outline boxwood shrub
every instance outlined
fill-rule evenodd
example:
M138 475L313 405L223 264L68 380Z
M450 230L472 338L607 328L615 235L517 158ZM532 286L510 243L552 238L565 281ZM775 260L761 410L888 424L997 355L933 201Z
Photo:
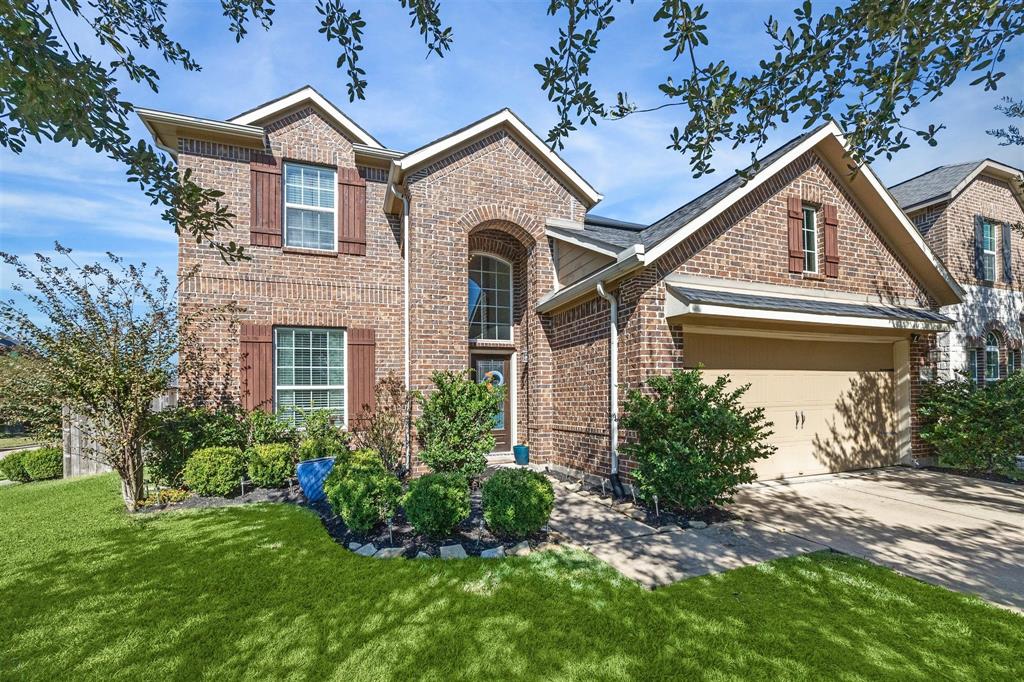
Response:
M42 447L37 449L25 451L21 459L21 464L30 479L35 481L59 478L63 477L63 452L61 448L55 447Z
M442 538L450 535L456 526L470 516L470 498L468 482L465 476L456 472L448 472L425 475L410 482L408 492L404 499L404 507L407 518L416 531L434 538Z
M483 486L483 510L485 522L494 533L516 539L523 539L540 530L548 521L554 505L554 492L551 483L542 474L524 469L501 469L488 479Z
M347 526L356 533L365 533L394 514L403 488L397 477L385 468L378 453L371 450L358 450L341 463L337 463L325 483L325 491L328 501L335 513L339 515Z
M256 444L246 452L249 477L255 485L262 487L281 487L285 485L288 479L294 475L295 468L294 461L295 452L293 447L286 443L275 443L271 444Z
M6 455L3 459L0 459L0 477L9 480L17 482L29 482L31 478L23 465L23 458L27 451L16 451Z
M186 462L183 472L183 479L188 488L199 495L208 496L227 496L239 486L241 478L245 471L245 458L241 449L236 447L211 447L198 450Z

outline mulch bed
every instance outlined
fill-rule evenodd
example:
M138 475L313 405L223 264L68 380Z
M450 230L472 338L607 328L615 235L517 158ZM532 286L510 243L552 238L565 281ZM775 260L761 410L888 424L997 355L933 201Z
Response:
M964 477L1011 484L1016 485L1024 485L1024 478L1014 478L1003 474L979 472L962 469L945 467L933 465L920 467L921 469L960 476Z

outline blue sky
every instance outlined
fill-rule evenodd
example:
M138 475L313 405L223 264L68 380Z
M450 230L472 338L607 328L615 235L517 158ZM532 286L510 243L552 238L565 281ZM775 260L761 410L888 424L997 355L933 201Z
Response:
M454 27L454 48L446 58L426 57L422 40L397 2L351 0L350 6L362 8L367 24L362 62L369 81L366 101L347 102L344 74L334 67L338 51L317 32L319 18L310 2L279 0L273 28L268 33L257 27L239 44L234 43L216 2L169 0L168 32L187 46L204 70L189 74L152 59L162 76L159 94L126 82L125 95L137 105L214 118L227 118L309 82L386 145L397 150L409 150L507 105L543 136L556 118L532 64L541 60L556 37L561 18L547 17L545 1L500 2L441 0L444 20ZM108 250L174 271L176 238L137 189L125 182L122 168L84 148L46 143L29 145L20 156L0 148L0 250L25 255L51 251L55 238L74 249L87 261ZM722 149L716 159L717 174L694 181L683 156L665 149L670 129L682 120L672 108L580 130L570 138L562 155L606 197L594 213L643 222L656 219L714 185L747 161L745 151ZM910 117L909 124L946 123L937 150L920 143L891 161L873 165L884 181L892 184L937 165L990 156L1022 167L1024 150L998 146L984 131L1006 121L993 107L1004 93L1020 96L1024 74L1024 47L1019 40L1006 60L1008 75L995 95L958 83L936 102L921 107ZM591 68L599 92L610 100L618 90L627 90L642 106L661 103L655 86L676 69L662 50L661 28L652 22L655 3L642 0L622 5ZM701 60L727 59L742 69L768 53L762 23L770 13L788 19L794 2L708 1L711 44ZM795 124L777 131L770 146L780 144L800 131ZM66 24L72 39L91 45L88 35ZM0 270L0 290L11 286L11 270ZM145 136L143 125L135 123L136 135Z

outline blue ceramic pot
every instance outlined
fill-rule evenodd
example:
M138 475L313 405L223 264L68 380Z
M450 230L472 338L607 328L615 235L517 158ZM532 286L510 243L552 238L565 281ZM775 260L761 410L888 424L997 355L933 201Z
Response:
M325 496L324 487L324 482L334 466L334 457L328 457L299 462L297 466L297 477L301 488L306 499L313 502L322 500Z
M529 462L529 448L525 445L516 445L512 447L516 465L527 465Z

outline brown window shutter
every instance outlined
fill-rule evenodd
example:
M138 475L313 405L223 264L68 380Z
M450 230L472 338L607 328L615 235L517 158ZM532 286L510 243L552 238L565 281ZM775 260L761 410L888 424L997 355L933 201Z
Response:
M347 379L347 409L349 430L357 430L365 426L365 418L374 411L374 390L376 379L375 354L375 329L347 329L347 352L348 356Z
M826 204L823 207L825 238L825 276L831 278L837 278L839 273L838 217L838 210L836 205Z
M338 250L339 254L366 255L366 184L356 168L339 167L337 171L338 179Z
M283 217L281 160L272 156L263 154L254 154L250 163L251 188L250 193L250 245L257 246L282 247L282 223Z
M269 412L273 411L273 345L272 338L273 330L271 325L242 323L240 331L240 383L242 407L248 411L259 409Z
M787 202L788 244L789 272L796 273L802 273L804 268L804 254L802 240L803 219L802 202L800 196L789 196Z

